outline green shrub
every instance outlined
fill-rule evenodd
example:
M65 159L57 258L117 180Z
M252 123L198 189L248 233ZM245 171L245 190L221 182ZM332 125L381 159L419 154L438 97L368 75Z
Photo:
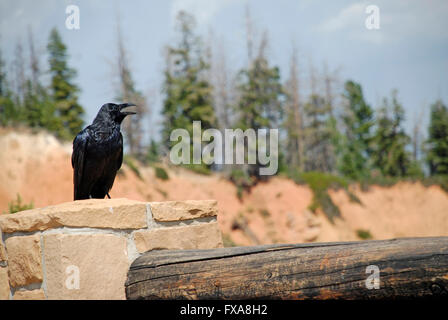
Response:
M348 182L344 178L336 176L329 174L318 172L305 172L296 176L297 181L303 181L312 189L313 193L313 197L312 202L309 207L310 210L314 212L320 207L327 217L333 223L335 217L339 217L341 216L339 208L334 204L331 198L328 193L329 188L335 189L344 188L346 191L348 187Z
M310 207L310 209L317 206L322 208L323 211L330 221L332 223L334 222L334 218L337 217L341 217L341 214L339 209L334 203L329 195L326 190L314 195L313 200L314 204Z
M144 163L147 164L151 164L156 163L160 161L160 151L159 153L160 145L155 140L151 139L150 145L148 146L146 154L144 158Z
M348 181L344 178L325 173L310 171L312 172L305 172L301 174L302 179L314 190L318 191L322 191L330 189L338 189L342 188L346 189L348 186Z
M16 198L17 199L10 202L9 201L8 208L9 208L8 213L14 213L22 211L27 210L34 208L33 202L32 202L28 204L22 204L22 199L20 195L18 193Z
M211 171L206 165L202 164L184 164L183 167L196 173L204 175L210 175L211 173Z
M242 187L241 186L237 186L237 194L236 194L238 199L241 201L243 198L243 193L244 191Z
M438 175L427 177L418 177L420 176L412 177L390 177L384 176L378 175L380 176L371 177L367 179L364 179L360 181L361 190L365 192L368 191L370 186L375 185L385 187L391 187L396 184L400 182L408 182L412 183L419 182L426 187L433 185L440 186L444 191L448 192L448 176L444 175Z
M294 181L296 184L301 185L305 185L306 183L307 182L303 179L302 174L298 169L299 168L290 168L287 173L287 177Z
M348 189L349 182L346 178L326 173L312 171L310 172L300 172L297 168L293 168L288 171L288 177L293 180L296 184L303 185L307 185L312 189L313 195L312 201L308 208L314 213L319 207L333 224L334 217L342 217L339 209L333 202L328 193L329 189L337 190L343 188L351 201L362 205L360 199ZM364 188L362 184L360 188Z
M244 171L240 169L232 169L232 170L229 177L230 180L237 185L242 185L240 186L248 187L252 185L252 180L248 174Z
M243 196L243 192L246 190L250 190L251 187L255 184L255 180L249 176L246 172L240 169L234 169L230 172L229 179L236 186L237 190L237 196L241 201Z
M168 174L164 168L160 167L156 166L158 167L155 167L155 173L156 177L162 180L169 180L169 178Z
M370 232L371 231L360 229L359 228L356 232L358 237L363 240L373 239L371 238L373 238Z
M446 175L435 175L437 176L432 176L422 179L421 182L423 185L427 187L433 185L437 185L441 187L444 191L448 193L448 176Z
M266 209L260 209L259 212L263 218L267 218L271 215L269 211Z
M414 179L399 177L391 177L380 175L375 175L361 180L360 182L361 190L365 192L369 191L369 187L373 185L375 185L385 187L390 187L401 181L409 181Z
M360 199L353 193L347 189L346 192L349 198L350 202L358 203L358 204L362 205L362 203Z

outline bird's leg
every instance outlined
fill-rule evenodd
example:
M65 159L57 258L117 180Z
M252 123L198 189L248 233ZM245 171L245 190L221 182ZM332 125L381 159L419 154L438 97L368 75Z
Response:
M109 200L110 199L112 198L110 196L109 193L106 193L106 194Z

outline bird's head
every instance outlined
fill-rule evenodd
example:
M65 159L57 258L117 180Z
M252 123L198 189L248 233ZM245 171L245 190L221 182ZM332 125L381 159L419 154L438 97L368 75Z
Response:
M121 123L127 115L137 114L129 108L137 105L130 103L119 104L109 103L105 103L101 108L99 112L97 118L99 115L102 119L106 118L109 119L118 124L122 124Z

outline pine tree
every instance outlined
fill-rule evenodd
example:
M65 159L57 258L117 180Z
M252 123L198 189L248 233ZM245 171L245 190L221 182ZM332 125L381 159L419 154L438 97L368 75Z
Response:
M7 84L8 84L7 80L7 76L5 68L5 62L3 59L3 55L0 47L0 96L3 97L5 96L9 88L8 88Z
M265 50L268 44L266 34L264 34L256 57L250 63L249 67L239 72L238 82L239 100L237 104L237 110L239 113L239 119L236 124L236 127L243 130L252 129L256 131L260 129L278 128L283 120L283 105L285 98L285 93L280 80L280 69L276 66L270 66L265 54ZM257 164L250 165L246 166L247 170L246 174L259 178L259 169L260 165L257 156ZM269 141L269 135L266 140Z
M5 126L12 125L18 122L20 117L20 115L13 101L12 95L10 90L8 89L3 89L4 93L0 94L0 125Z
M76 74L76 70L68 66L68 58L67 49L60 36L56 28L51 31L47 48L49 55L49 62L51 79L50 90L50 96L55 108L55 115L58 121L55 127L56 134L63 139L71 139L82 129L84 122L82 118L85 112L83 108L78 102L78 98L79 88L72 82Z
M339 137L342 139L339 149L339 171L345 176L354 179L364 178L369 176L369 159L371 152L372 128L374 124L374 114L372 108L365 102L361 85L352 81L345 82L345 90L344 94L345 102L345 108L341 118L343 125L343 134Z
M34 41L31 29L29 29L28 39L29 49L29 68L31 71L31 76L25 81L24 98L23 106L24 120L28 126L45 128L50 131L56 131L58 120L55 116L55 107L45 87L41 82L41 77L42 73L40 67L38 57L34 48Z
M275 127L280 123L282 115L282 102L283 90L280 81L280 76L278 67L270 67L267 60L263 57L258 57L253 64L248 70L242 70L240 73L239 91L241 96L238 104L240 112L240 119L237 126L244 130L250 128L256 130L262 128L271 128Z
M5 62L4 62L1 50L0 51L0 125L5 126L13 124L18 121L19 113L14 104L11 90L8 84L7 78L7 74L5 68Z
M403 177L408 175L411 164L411 153L405 149L410 142L410 138L405 132L403 127L404 115L404 110L397 98L397 90L392 91L392 106L387 98L384 99L383 107L379 110L379 114L376 123L376 128L373 140L372 160L373 166L379 170L384 176L399 177Z
M179 35L179 42L173 47L168 47L166 54L166 68L164 74L165 78L163 87L164 95L163 108L162 112L163 118L163 126L162 133L163 145L166 149L170 149L172 145L177 142L170 142L170 135L173 130L179 128L185 129L190 133L190 137L193 137L193 121L201 121L201 129L203 130L214 127L216 122L212 101L212 88L206 76L209 65L205 62L203 49L200 38L194 34L195 22L194 17L182 11L177 15L177 24ZM195 169L202 170L194 166L191 167ZM200 167L207 167L203 163ZM189 152L192 158L193 152Z
M441 100L437 100L431 107L430 121L427 144L428 148L427 159L431 175L448 175L448 110Z
M145 158L145 162L151 164L156 163L160 161L160 157L159 144L153 139L151 139L150 142L149 146L147 149L146 157Z

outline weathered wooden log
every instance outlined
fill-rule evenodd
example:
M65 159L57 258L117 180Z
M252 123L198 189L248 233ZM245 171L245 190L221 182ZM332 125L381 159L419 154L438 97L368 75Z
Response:
M296 244L288 245L270 245L202 250L152 251L145 253L133 262L128 273L126 285L126 295L128 299L381 299L431 297L445 295L448 299L448 236L434 238L410 238L353 242Z

